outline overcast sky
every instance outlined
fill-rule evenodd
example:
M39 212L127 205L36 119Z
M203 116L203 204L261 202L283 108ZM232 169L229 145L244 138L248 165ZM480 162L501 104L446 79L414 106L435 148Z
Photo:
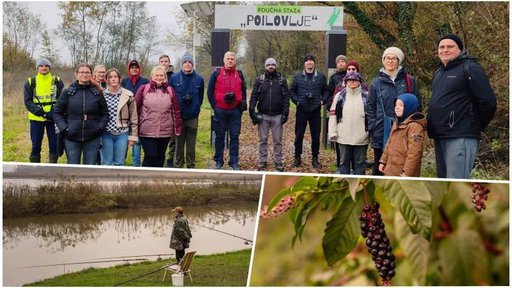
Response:
M161 27L165 27L161 32L162 34L171 29L178 29L178 25L176 22L176 16L177 10L181 10L180 3L190 2L192 1L165 1L145 1L147 2L146 6L151 16L155 16ZM61 16L58 14L62 13L58 8L57 1L39 1L35 2L26 2L31 12L41 15L41 20L46 24L50 31L58 27L61 22ZM162 47L158 54L163 53L170 55L173 64L175 63L177 58L181 56L186 51L175 51L170 47ZM70 55L67 48L64 43L60 42L61 43L55 43L55 47L64 58L61 62L70 64ZM39 51L36 51L36 57ZM155 63L158 61L155 58Z

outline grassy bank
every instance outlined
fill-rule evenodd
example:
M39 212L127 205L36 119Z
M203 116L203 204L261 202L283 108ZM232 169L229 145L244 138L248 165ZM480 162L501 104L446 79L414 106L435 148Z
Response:
M78 213L88 213L106 211L115 209L136 208L171 207L178 205L192 206L214 204L224 204L243 201L257 202L259 198L260 184L238 184L218 182L206 188L202 187L164 182L153 181L145 183L132 182L122 183L118 186L104 185L97 183L83 183L63 180L48 184L44 184L36 187L8 185L3 186L3 218L55 214Z
M192 284L189 277L185 277L185 286L246 286L251 253L250 249L240 251L203 256L195 256L192 262L191 267L193 282ZM66 274L49 279L25 285L28 286L113 286L147 273L158 269L169 263L169 259L160 261L147 262L126 266L121 265L109 268L100 269L90 268L79 272ZM162 270L122 285L125 286L172 286L171 275L166 276L165 282L162 282L164 271Z

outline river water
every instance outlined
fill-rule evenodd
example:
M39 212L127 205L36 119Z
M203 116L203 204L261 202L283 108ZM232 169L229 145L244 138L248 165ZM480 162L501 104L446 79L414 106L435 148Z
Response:
M44 216L10 219L3 219L3 286L19 286L65 273L78 271L91 267L107 267L121 264L124 262L113 262L78 264L62 264L91 261L111 261L112 257L143 258L154 261L158 256L141 256L139 255L161 254L163 258L169 258L175 252L168 247L175 215L168 208L160 209L141 209L102 213ZM219 206L195 207L184 207L193 235L188 251L197 251L198 256L252 248L252 243L224 233L227 233L253 241L257 211L257 203L244 203ZM22 268L30 266L52 265L58 265L45 267Z

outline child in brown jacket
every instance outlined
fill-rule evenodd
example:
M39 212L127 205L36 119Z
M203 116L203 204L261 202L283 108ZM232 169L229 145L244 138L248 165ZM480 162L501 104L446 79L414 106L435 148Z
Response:
M420 112L418 112L419 103L416 96L410 93L406 93L398 96L395 100L395 108L396 120L393 124L389 139L382 156L380 160L379 170L387 176L399 176L420 177L420 172L426 125L426 117Z

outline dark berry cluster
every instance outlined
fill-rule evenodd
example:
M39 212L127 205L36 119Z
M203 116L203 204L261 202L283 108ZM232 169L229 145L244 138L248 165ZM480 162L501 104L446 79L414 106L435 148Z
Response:
M473 183L472 186L473 188L472 193L472 201L475 205L475 210L479 212L486 209L485 201L488 199L488 195L490 192L490 190L485 188L482 183Z
M383 280L383 286L390 285L390 281L395 275L395 257L392 252L392 248L390 245L390 241L386 234L385 227L379 212L379 203L375 203L371 205L365 205L360 215L361 229L361 233L364 238L366 238L366 244L368 251L372 256L373 261L375 262L375 266Z
M271 211L267 212L268 206L265 205L259 215L263 218L267 218L276 217L290 210L293 206L295 202L295 197L289 195L282 198L279 203L272 208Z

